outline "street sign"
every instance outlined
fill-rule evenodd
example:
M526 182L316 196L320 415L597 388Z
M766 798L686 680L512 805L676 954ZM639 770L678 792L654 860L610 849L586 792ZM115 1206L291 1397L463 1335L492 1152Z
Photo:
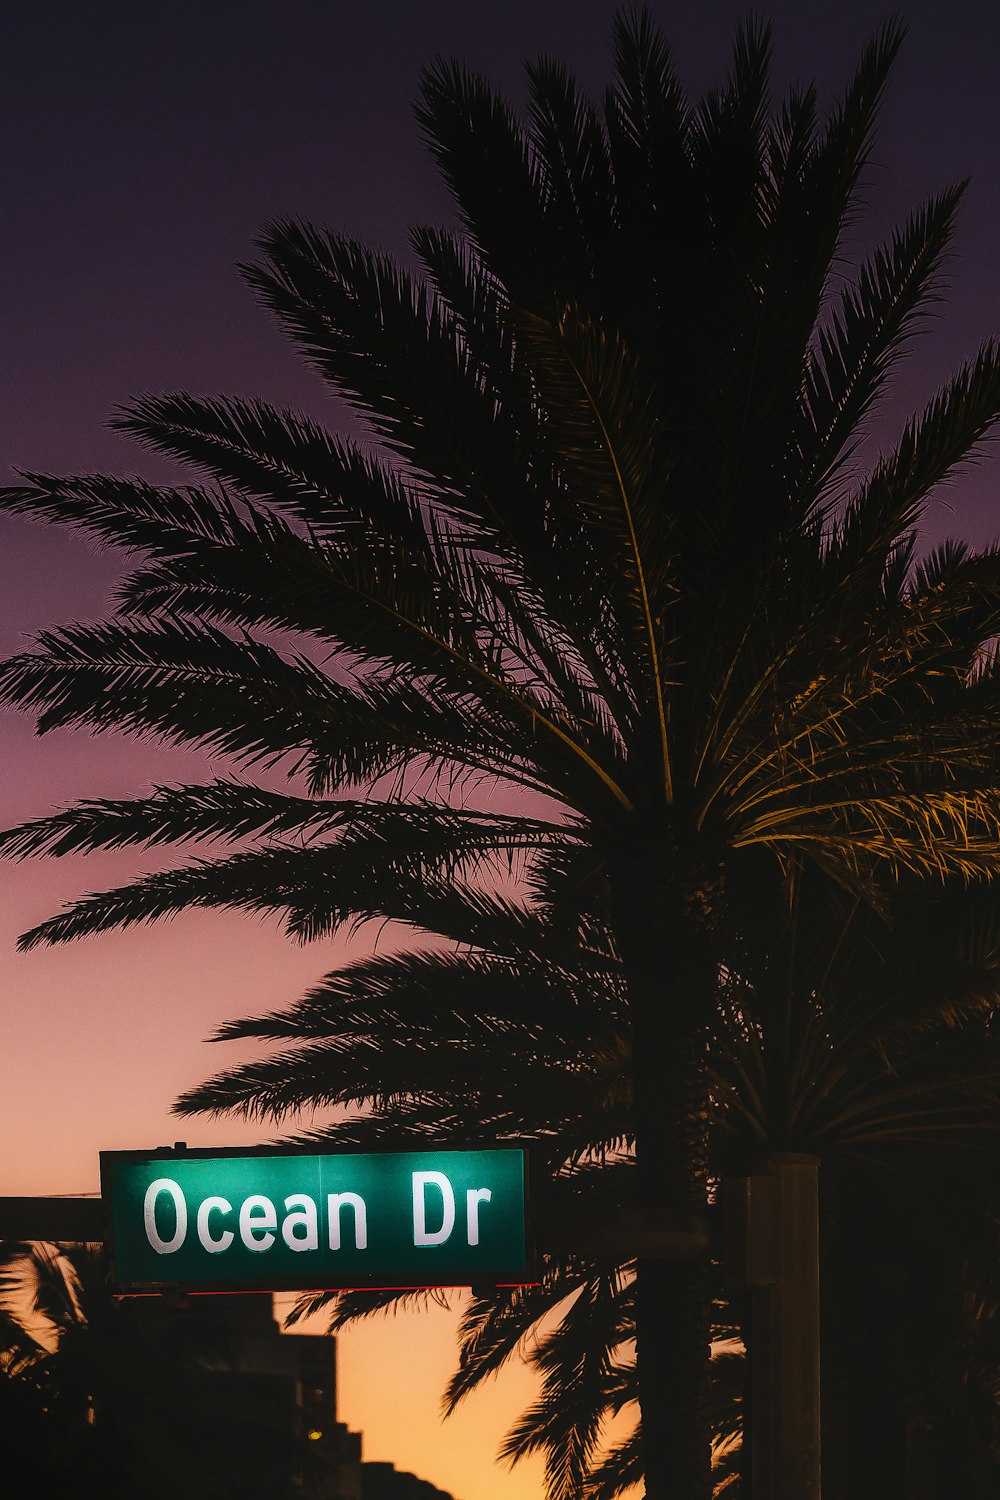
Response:
M526 1151L517 1147L321 1153L290 1149L134 1151L101 1153L102 1190L112 1254L112 1278L119 1290L135 1292L175 1286L211 1291L361 1288L530 1283L536 1278L529 1231Z

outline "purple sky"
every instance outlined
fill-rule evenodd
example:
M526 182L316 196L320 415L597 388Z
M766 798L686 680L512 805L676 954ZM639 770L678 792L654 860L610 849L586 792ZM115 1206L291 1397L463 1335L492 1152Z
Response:
M337 409L248 294L234 268L266 219L291 214L330 224L402 254L409 223L444 219L449 208L409 115L420 65L452 51L518 95L522 59L544 49L560 55L596 88L607 76L612 3L559 0L388 0L351 7L336 0L45 1L5 12L0 137L4 141L0 414L4 464L57 471L138 470L152 479L172 472L103 427L113 407L144 391L257 393L338 421ZM154 1145L179 1133L168 1113L173 1096L230 1057L210 1053L201 1040L224 1017L286 1001L331 964L330 951L291 949L271 927L217 914L186 918L169 927L16 958L12 937L74 892L123 878L130 861L107 857L6 871L0 916L0 1115L7 1148L0 1193L93 1190L100 1146ZM867 192L872 215L856 229L859 250L929 192L971 173L947 299L899 377L878 431L884 441L984 337L1000 329L1000 130L996 114L1000 8L925 1L900 7L911 31L889 98ZM452 1326L444 1316L349 1338L342 1373L350 1421L367 1429L369 1456L396 1458L467 1500L538 1494L537 1469L506 1477L488 1461L517 1399L514 1383L442 1433L435 1415ZM127 743L63 734L36 743L25 720L3 718L3 824L76 795L128 795L157 780L201 773L202 761ZM0 641L5 652L39 626L102 613L116 565L67 535L0 519ZM884 9L855 0L825 4L773 4L777 84L815 77L826 100L842 87ZM719 79L742 4L708 0L696 6L653 4L693 93ZM927 540L954 532L982 544L1000 534L996 463L987 459L941 497L927 523ZM247 1140L246 1126L187 1126L190 1141ZM424 1378L419 1398L409 1379L418 1357Z

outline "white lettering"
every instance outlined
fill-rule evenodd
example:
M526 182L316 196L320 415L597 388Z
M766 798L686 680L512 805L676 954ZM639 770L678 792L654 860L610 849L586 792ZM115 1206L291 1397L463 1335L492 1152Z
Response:
M491 1201L491 1190L482 1188L467 1191L466 1196L467 1240L469 1246L479 1245L479 1205L482 1201L487 1203Z
M455 1205L454 1194L449 1180L441 1171L413 1172L412 1177L414 1246L434 1246L442 1244L449 1238L455 1224ZM425 1193L428 1186L435 1186L442 1195L442 1226L437 1231L428 1231L426 1227L426 1210Z
M160 1178L152 1182L146 1191L143 1211L146 1236L151 1247L160 1255L176 1252L183 1244L187 1230L187 1208L183 1193L178 1183L168 1178ZM156 1222L156 1202L161 1192L167 1192L173 1199L175 1215L175 1227L173 1236L166 1240L159 1234Z
M347 1206L353 1210L355 1249L362 1250L367 1248L367 1227L366 1204L358 1194L351 1192L328 1194L329 1245L331 1250L339 1250L341 1246L341 1223L340 1216L342 1207Z
M241 1206L239 1216L239 1230L244 1245L253 1252L264 1252L272 1246L276 1237L271 1232L277 1227L277 1217L274 1204L270 1199L262 1195L250 1195Z
M198 1209L196 1223L198 1237L204 1249L211 1253L219 1253L227 1250L234 1240L234 1232L225 1228L217 1237L212 1235L209 1223L209 1215L213 1212L232 1213L232 1205L226 1199L216 1196L210 1196L203 1201Z
M306 1194L292 1194L284 1200L285 1211L296 1210L288 1213L282 1225L282 1237L290 1249L297 1252L314 1250L318 1249L318 1222L315 1202Z

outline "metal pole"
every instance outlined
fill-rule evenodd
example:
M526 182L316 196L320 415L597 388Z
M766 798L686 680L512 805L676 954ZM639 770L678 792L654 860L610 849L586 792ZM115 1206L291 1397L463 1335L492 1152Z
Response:
M105 1238L104 1206L101 1198L65 1197L0 1197L0 1239L29 1241L102 1242Z

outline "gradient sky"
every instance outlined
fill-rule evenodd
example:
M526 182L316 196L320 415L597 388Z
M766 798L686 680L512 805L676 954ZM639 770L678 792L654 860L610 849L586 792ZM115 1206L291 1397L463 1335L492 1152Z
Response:
M457 54L517 96L523 59L544 50L560 55L596 88L607 75L612 4L605 0L376 0L353 6L334 0L41 0L3 16L2 177L0 426L3 464L51 471L135 471L155 480L176 472L105 429L108 413L131 396L170 389L262 395L338 422L337 408L252 301L234 269L267 219L292 214L345 229L394 253L405 253L407 225L446 218L449 206L409 115L420 65L440 52ZM192 1144L243 1143L266 1134L239 1124L178 1124L168 1113L175 1094L238 1055L203 1042L222 1019L289 1001L336 962L343 945L290 946L272 925L220 914L196 914L159 927L18 957L13 937L71 895L117 881L150 861L100 856L6 868L0 902L0 1193L76 1193L97 1189L97 1151L188 1139ZM932 190L971 174L946 300L896 381L876 435L886 442L983 337L1000 330L1000 130L996 116L1000 7L928 0L898 7L910 26L868 181L869 218L855 230L859 249ZM511 1475L491 1464L502 1431L530 1390L516 1371L442 1428L436 1407L452 1355L453 1314L437 1311L358 1329L341 1341L342 1418L365 1431L366 1457L393 1459L466 1500L523 1500L540 1493L540 1468L525 1465ZM62 733L37 741L27 720L9 714L1 720L3 825L81 795L136 795L150 782L204 775L205 759L123 740ZM0 651L14 650L38 627L102 614L116 563L68 535L0 518ZM863 42L886 13L878 3L773 4L777 82L816 78L826 100L847 81ZM696 92L719 79L742 4L705 0L689 7L654 2L688 88ZM960 534L981 545L1000 534L996 463L988 457L935 500L924 538Z

